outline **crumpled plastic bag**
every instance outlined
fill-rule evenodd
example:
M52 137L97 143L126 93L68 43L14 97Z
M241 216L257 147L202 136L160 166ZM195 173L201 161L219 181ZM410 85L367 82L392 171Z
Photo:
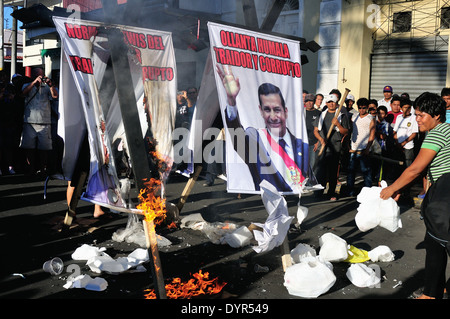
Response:
M305 298L315 298L327 292L336 282L336 277L333 272L333 266L328 262L324 262L314 257L303 258L300 263L295 264L287 268L284 277L284 286L288 289L289 294Z
M238 248L243 247L249 245L253 236L252 232L245 226L243 226L230 233L225 234L223 238L224 242L225 242L229 245L234 248Z
M370 260L370 258L367 251L354 247L356 246L350 245L349 249L348 250L348 257L345 261L344 259L345 262L354 263L359 263L364 262L368 260Z
M380 283L381 279L376 273L374 269L369 267L364 264L358 263L356 264L352 264L348 269L346 273L347 278L351 281L353 285L363 288L365 287L369 287L373 288Z
M340 237L332 233L326 233L319 238L319 243L320 247L319 256L321 260L331 262L337 262L344 261L348 256L348 250L346 241Z
M379 226L393 232L402 227L400 216L400 209L396 201L392 198L384 200L380 198L380 191L387 186L387 182L383 181L381 183L381 187L363 187L361 191L357 196L357 200L360 204L357 209L357 213L355 217L355 221L360 231L364 232Z
M80 275L76 277L69 279L65 285L63 287L67 289L74 288L85 288L86 290L99 291L103 291L107 289L108 284L106 280L100 277L92 278L88 275Z
M283 242L286 236L293 218L289 214L286 200L282 197L274 186L264 179L260 184L261 194L264 205L269 215L265 223L264 224L254 223L253 224L263 229L263 231L257 230L253 230L254 236L259 245L251 247L258 253L269 251L276 247L280 246Z
M395 259L395 255L394 254L389 247L384 245L381 245L377 247L368 252L368 255L370 259L374 262L379 262L377 261L384 262L389 262L394 260Z
M297 263L301 262L304 258L312 257L316 257L316 251L314 248L307 244L300 243L293 249L292 249L290 253L293 263Z
M98 273L105 272L111 274L118 274L128 270L148 261L149 257L148 250L146 249L138 248L135 250L126 257L119 257L115 259L105 253L101 256L95 256L89 259L86 263L93 272Z
M88 260L93 257L100 256L104 255L104 253L106 250L105 246L100 248L86 244L83 244L83 245L79 247L73 252L71 256L73 260Z
M304 179L306 180L303 182L299 191L299 200L297 206L297 215L296 213L297 220L296 227L299 227L305 218L308 216L309 210L307 207L301 205L301 198L302 194L305 190L305 186L307 183L308 179Z
M216 222L210 223L204 220L200 213L195 213L182 218L181 221L180 228L189 228L194 230L198 230L208 237L209 240L214 244L226 244L225 236L237 230L236 224L228 222Z
M300 199L298 203L296 218L297 216L297 221L296 226L299 227L305 218L308 216L309 210L308 208L301 205L300 204Z
M132 243L136 244L143 248L147 248L147 241L145 232L143 226L142 222L136 214L129 214L129 215L126 227L122 229L120 229L113 233L112 240L119 242L123 242ZM158 249L159 248L170 246L172 242L166 238L160 235L156 235Z

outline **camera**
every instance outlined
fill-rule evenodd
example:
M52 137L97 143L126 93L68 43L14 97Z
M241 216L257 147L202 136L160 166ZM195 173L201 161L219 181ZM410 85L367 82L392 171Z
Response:
M49 84L50 80L51 81L48 77L44 76L42 77L41 78L41 85L44 86L47 84Z

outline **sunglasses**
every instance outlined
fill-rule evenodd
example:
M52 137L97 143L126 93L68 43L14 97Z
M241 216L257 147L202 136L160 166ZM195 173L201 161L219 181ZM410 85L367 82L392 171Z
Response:
M369 110L370 112L377 111L375 108L369 108Z
M367 109L367 107L362 107L358 106L358 109Z

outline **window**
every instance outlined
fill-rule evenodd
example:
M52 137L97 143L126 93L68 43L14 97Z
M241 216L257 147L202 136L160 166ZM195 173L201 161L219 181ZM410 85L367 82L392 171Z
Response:
M299 10L299 0L287 0L282 10L283 11Z
M412 12L410 11L408 12L400 12L394 13L393 22L393 32L395 33L408 32L411 30Z
M450 27L450 7L443 7L441 10L441 29L449 29Z

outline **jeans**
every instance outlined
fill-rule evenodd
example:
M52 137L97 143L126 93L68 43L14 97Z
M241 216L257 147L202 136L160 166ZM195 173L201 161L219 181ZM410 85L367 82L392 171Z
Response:
M314 149L314 144L310 144L309 147L309 164L314 175L317 176L317 166L318 154L320 150L320 146L318 148L315 152ZM318 144L320 145L320 143Z
M364 178L364 186L368 187L372 187L372 181L371 166L370 161L368 157L356 152L352 152L354 153L350 153L350 157L347 176L347 184L349 195L353 196L355 177L356 166L359 161L360 168Z

